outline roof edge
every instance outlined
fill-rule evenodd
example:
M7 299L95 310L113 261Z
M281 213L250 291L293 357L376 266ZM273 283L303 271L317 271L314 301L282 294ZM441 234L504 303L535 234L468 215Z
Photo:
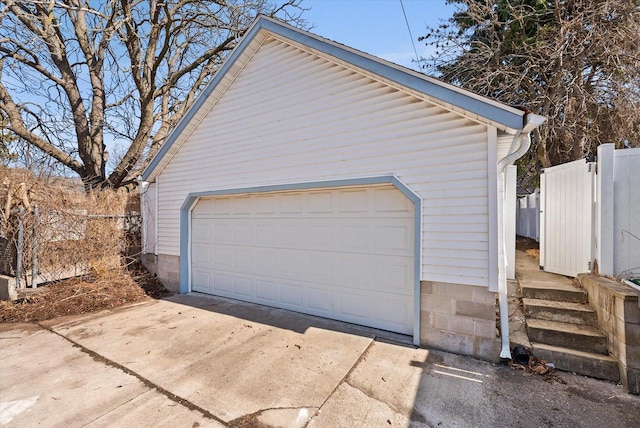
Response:
M491 122L500 124L509 129L522 130L525 125L525 112L515 108L465 90L374 56L324 38L260 14L247 30L238 44L209 83L202 91L171 133L161 148L141 174L141 179L145 181L155 177L154 172L175 142L226 74L230 70L247 47L256 36L263 29L355 66L405 87L442 101L455 107L472 113Z
M146 168L142 172L141 177L142 181L147 181L148 179L160 163L178 137L184 130L193 117L202 106L226 74L232 67L250 42L262 28L262 25L266 17L260 15L246 31L241 40L229 56L215 74L214 78L208 83L171 132L168 138Z

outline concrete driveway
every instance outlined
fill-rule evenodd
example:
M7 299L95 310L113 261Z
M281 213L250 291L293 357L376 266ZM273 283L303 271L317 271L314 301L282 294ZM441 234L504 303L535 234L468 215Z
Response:
M152 426L183 427L226 426L251 427L278 426L286 427L475 426L640 426L640 397L628 395L621 386L569 374L560 374L563 382L546 383L541 377L466 357L411 347L406 337L276 309L193 294L146 302L112 311L34 324L0 326L0 426Z

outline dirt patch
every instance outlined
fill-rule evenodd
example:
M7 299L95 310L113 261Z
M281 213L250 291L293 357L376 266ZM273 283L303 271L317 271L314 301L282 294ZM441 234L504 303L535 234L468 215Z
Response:
M521 236L516 236L516 249L525 252L529 256L534 258L539 261L540 260L539 243L534 240L533 239Z
M566 384L566 382L557 374L554 366L546 361L538 358L531 354L527 362L519 363L513 360L510 364L511 367L517 370L521 370L532 374L541 376L545 381L550 383L554 382L562 384Z
M0 322L32 322L46 320L60 316L83 314L113 308L151 298L160 298L170 294L159 281L141 266L134 266L120 273L104 274L99 276L93 275L56 282L37 289L35 293L26 294L15 302L0 302Z

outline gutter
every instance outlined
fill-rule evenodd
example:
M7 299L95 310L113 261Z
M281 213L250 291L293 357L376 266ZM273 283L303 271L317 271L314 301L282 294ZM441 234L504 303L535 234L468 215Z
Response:
M501 346L500 359L511 359L508 314L508 304L506 270L507 265L505 219L504 205L505 193L505 179L504 172L506 167L512 164L529 150L531 143L530 133L546 121L544 117L530 113L524 115L524 125L515 135L508 153L504 158L499 161L497 165L498 179L498 250L498 284L501 342Z
M626 279L622 279L622 282L627 285L634 289L635 291L640 292L640 286Z

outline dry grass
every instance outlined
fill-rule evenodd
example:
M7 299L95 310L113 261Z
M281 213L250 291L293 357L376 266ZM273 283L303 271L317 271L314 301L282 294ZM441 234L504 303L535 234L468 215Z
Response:
M74 278L50 284L25 295L15 302L0 302L0 322L32 322L41 321L61 316L83 314L117 307L151 298L159 298L169 294L159 281L140 267L139 269L127 271L118 275L88 276L80 278Z
M529 249L524 252L529 256L534 258L539 261L540 259L540 250L538 249Z

